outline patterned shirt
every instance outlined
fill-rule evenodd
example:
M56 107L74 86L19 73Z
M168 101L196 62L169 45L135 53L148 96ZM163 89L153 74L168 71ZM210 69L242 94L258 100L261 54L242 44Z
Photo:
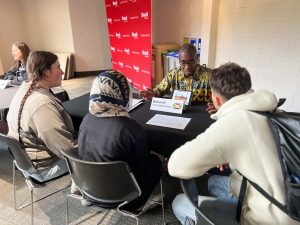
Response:
M175 68L169 72L167 76L154 88L155 94L156 97L160 97L166 94L171 94L175 90L181 90L192 91L192 103L207 102L211 102L211 92L208 77L211 72L211 69L197 64L194 75L189 77L185 77L183 69L180 67Z

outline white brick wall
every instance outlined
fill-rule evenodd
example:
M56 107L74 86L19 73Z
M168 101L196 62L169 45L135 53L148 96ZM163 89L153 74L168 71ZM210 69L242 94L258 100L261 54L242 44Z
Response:
M289 111L296 111L300 112L300 12L300 0L220 0L215 67L229 61L233 61L247 68L252 76L253 84L253 89L268 89L274 92L278 98L284 97L288 99L283 108Z

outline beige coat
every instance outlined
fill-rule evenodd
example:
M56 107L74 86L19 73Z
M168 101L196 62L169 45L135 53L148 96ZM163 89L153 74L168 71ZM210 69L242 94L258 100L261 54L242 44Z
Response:
M212 115L212 118L218 120L203 133L198 136L193 140L178 148L172 155L169 161L168 167L170 175L181 178L187 179L200 176L211 168L222 164L229 163L230 167L233 172L230 178L232 191L237 197L240 189L241 177L235 170L236 168L249 179L258 184L272 196L282 203L285 203L285 199L282 173L276 150L276 146L272 134L265 117L246 110L269 111L275 108L277 104L276 97L271 93L267 91L250 91L247 93L233 98L223 104L216 114ZM243 206L241 220L241 225L291 225L300 223L289 217L248 184L246 195Z
M44 89L35 89L29 96L25 102L21 118L21 128L23 129L22 140L26 148L27 153L32 160L38 163L38 166L46 166L58 157L62 157L60 150L73 150L75 145L73 138L73 132L74 130L71 118L64 109L59 100L53 96L50 92ZM20 104L23 97L30 86L30 83L23 83L15 95L11 103L7 118L9 129L8 135L18 139L17 123Z

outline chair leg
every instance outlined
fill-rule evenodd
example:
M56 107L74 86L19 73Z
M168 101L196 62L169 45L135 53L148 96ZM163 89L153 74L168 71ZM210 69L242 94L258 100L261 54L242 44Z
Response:
M34 189L30 188L31 196L31 224L33 225L34 223L33 207L33 190Z
M16 169L15 160L13 160L13 183L14 199L14 208L17 212L17 210L27 206L26 204L26 206L22 206L19 208L17 207L16 198ZM28 183L26 184L29 186L31 194L31 222L32 225L34 224L33 207L33 188L28 185Z
M67 194L66 203L66 224L68 225L69 223L69 216L68 203L68 196Z
M70 220L69 212L69 210L71 214L71 211L69 209L69 198L74 198L81 201L83 198L84 197L74 194L69 194L68 196L67 194L66 203L66 224L69 224L69 218ZM97 208L96 213L87 218L86 217L83 221L79 222L81 223L96 215L102 211L101 209L102 209L101 207L97 206ZM101 224L102 220L104 220L109 212L109 210L106 210L106 212L99 222L98 224Z
M161 206L162 208L162 214L163 224L165 225L166 224L165 219L164 203L164 198L162 198ZM160 179L160 187L161 191L161 195L162 197L164 192L163 191L162 179Z
M15 160L13 160L13 184L14 198L14 206L15 210L17 210L16 201L16 192L15 177L16 170L15 165Z

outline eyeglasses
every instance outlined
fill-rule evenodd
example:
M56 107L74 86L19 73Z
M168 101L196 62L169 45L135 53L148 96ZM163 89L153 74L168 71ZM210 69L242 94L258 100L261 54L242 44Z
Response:
M179 62L181 66L186 66L186 65L190 66L194 66L196 63L196 59L192 59L188 60L180 60Z

